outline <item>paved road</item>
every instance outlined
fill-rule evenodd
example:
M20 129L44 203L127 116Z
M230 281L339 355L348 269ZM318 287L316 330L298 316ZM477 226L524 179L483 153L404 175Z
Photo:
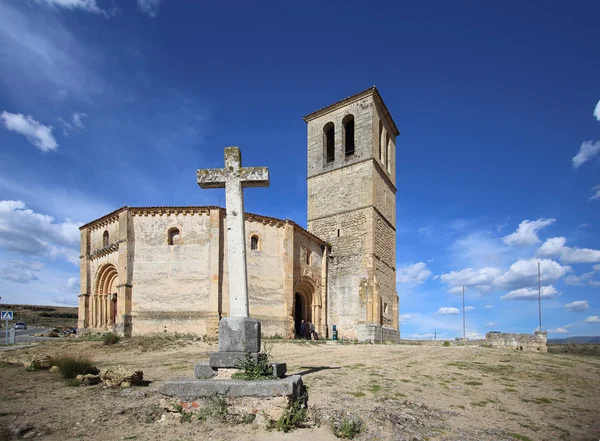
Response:
M49 328L33 327L29 327L27 330L19 329L15 331L15 345L22 344L37 342L45 340L55 340L55 338L43 337L35 337L34 334L45 333L49 331ZM0 329L0 345L5 345L6 338L5 329Z

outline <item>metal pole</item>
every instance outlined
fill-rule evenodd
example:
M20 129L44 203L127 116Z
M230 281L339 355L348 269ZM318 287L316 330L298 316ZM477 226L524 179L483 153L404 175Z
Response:
M6 343L7 347L9 343L9 337L8 324L8 320L5 320L6 336Z
M542 331L542 325L541 304L541 277L540 262L538 262L538 296L539 316L539 330Z
M465 290L463 285L462 300L463 318L463 339L466 339L466 333L465 316L465 303L464 296Z

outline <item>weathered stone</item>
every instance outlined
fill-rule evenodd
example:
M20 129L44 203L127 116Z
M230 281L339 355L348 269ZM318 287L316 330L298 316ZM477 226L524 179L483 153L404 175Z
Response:
M246 256L245 223L243 200L243 187L264 187L269 185L269 175L267 167L257 167L243 168L241 153L239 147L225 147L225 169L213 169L197 170L197 184L203 188L226 188L226 206L228 215L227 220L228 225L227 240L229 281L230 317L249 317Z
M235 368L239 366L239 363L244 361L246 356L246 352L215 352L209 354L209 366L216 368ZM250 353L251 358L255 361L259 361L258 360L259 353Z
M295 375L283 379L273 380L260 380L254 381L232 380L189 380L167 381L159 388L159 392L164 395L177 398L188 401L192 401L199 398L212 396L216 393L234 397L268 397L283 396L296 397L304 394L305 390L301 376Z
M486 342L490 347L511 349L528 352L538 352L547 353L547 333L544 331L536 331L534 335L528 334L505 333L495 332L488 332L486 335Z
M49 372L59 372L60 368L59 370L58 366L54 365L49 369Z
M278 377L280 378L284 376L287 370L287 368L286 363L275 363L274 362L269 364L272 368L273 372L273 376Z
M207 379L212 378L217 374L217 370L209 365L208 363L198 363L195 367L195 378L198 379Z
M133 373L130 371L126 371L122 368L111 368L103 371L100 376L101 379L104 384L109 387L120 387L124 382L126 387L138 385L143 381L143 371L134 371Z
M227 317L220 320L219 325L219 334L218 338L219 352L243 352L247 351L253 353L260 352L261 342L261 326L259 321L253 318L245 317Z
M90 386L98 384L102 382L100 375L89 374L85 374L83 375L77 375L76 379L80 381L81 384L86 386Z
M49 370L53 365L54 361L53 361L52 357L51 357L47 355L38 355L33 358L31 365L36 369L40 369Z

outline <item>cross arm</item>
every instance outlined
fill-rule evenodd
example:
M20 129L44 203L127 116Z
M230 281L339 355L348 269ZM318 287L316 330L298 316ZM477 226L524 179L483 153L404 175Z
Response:
M198 185L202 188L225 188L226 179L226 174L224 169L202 169L197 171L197 181Z
M270 182L268 168L266 167L248 167L240 169L240 179L242 183L243 187L268 187Z

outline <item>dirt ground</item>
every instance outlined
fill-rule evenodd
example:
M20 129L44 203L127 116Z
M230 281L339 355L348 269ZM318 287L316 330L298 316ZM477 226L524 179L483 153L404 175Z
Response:
M0 440L26 437L48 440L257 440L336 440L330 425L345 415L364 422L356 440L600 440L600 358L563 354L523 353L476 347L435 347L270 341L272 361L287 362L289 374L302 374L309 391L309 418L305 427L288 433L267 430L263 423L234 424L215 419L187 422L173 417L165 418L164 397L157 393L158 386L165 380L194 377L194 363L208 359L208 353L217 350L217 344L188 339L128 339L112 346L103 346L101 342L63 339L0 353ZM117 390L93 386L70 387L56 372L28 371L22 365L36 355L54 355L80 353L91 357L97 367L124 366L133 370L142 370L149 386Z

